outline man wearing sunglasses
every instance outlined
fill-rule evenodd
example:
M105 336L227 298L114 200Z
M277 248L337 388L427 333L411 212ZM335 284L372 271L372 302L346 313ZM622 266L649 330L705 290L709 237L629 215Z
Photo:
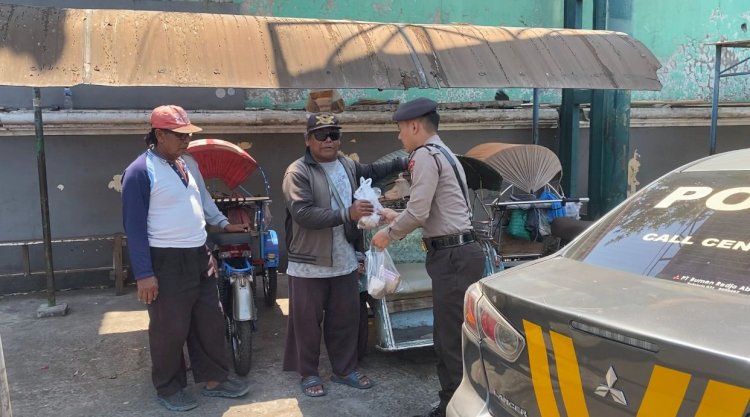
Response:
M203 130L191 123L182 107L170 105L154 108L151 117L151 129L145 138L149 149L138 157L124 172L122 189L123 221L128 240L128 248L138 291L138 299L147 304L149 316L149 340L152 365L152 380L157 392L158 401L172 411L187 411L199 405L184 389L187 383L182 346L187 342L195 382L206 382L203 396L238 397L246 394L249 388L246 382L228 378L229 369L224 332L224 318L219 306L216 281L211 256L206 245L206 223L221 227L228 232L248 231L248 224L230 224L214 203L207 191L196 161L186 153L191 134Z
M306 153L289 166L284 174L283 191L287 209L285 227L289 263L287 271L289 278L289 316L283 369L287 371L297 371L301 377L300 388L305 395L315 397L326 395L326 389L318 371L321 337L323 335L332 368L331 381L360 389L373 387L373 381L356 370L359 315L358 262L354 250L363 251L363 236L356 226L358 219L373 213L375 207L368 201L354 200L353 196L361 177L376 179L407 169L404 157L380 164L361 164L339 153L341 142L341 128L338 117L330 113L316 113L308 116L305 137Z

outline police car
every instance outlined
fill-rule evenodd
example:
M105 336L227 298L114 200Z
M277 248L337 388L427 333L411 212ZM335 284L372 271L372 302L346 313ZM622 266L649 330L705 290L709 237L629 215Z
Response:
M716 155L697 161L669 173L619 205L560 252L483 279L466 291L463 336L464 378L447 409L448 416L636 417L746 417L750 413L750 149Z

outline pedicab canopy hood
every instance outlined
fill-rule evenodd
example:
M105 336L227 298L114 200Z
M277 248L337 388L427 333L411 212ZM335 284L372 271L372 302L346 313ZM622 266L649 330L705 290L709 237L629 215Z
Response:
M468 186L473 189L485 188L490 190L501 191L501 185L503 180L517 187L525 192L534 193L556 178L562 176L562 166L556 154L546 147L530 144L484 143L472 148L463 155L457 156L466 172Z
M245 181L258 167L257 162L244 150L235 144L221 139L202 139L190 141L187 150L198 164L203 178L207 180L216 178L221 180L230 190L234 189Z
M532 28L488 27L461 24L447 25L395 24L234 15L118 10L42 8L0 4L0 85L40 87L65 87L74 85L269 88L375 88L384 89L464 87L479 88L519 87L657 90L661 88L656 72L660 64L650 51L638 41L623 33L608 31Z

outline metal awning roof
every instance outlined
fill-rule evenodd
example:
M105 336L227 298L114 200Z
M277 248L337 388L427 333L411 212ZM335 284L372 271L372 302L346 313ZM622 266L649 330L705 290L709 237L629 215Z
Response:
M660 90L661 86L656 73L661 64L646 47L626 34L608 31L494 27L463 25L416 25L231 15L119 10L69 9L43 8L0 4L0 85L46 87L85 84L113 86L159 86L269 88L378 88L383 89L464 87L481 88L522 87Z

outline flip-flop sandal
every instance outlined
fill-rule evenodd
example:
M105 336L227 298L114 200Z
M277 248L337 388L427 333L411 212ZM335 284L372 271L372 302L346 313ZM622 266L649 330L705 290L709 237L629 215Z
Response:
M338 376L334 374L330 377L332 382L346 385L359 389L367 389L371 388L375 383L367 377L367 382L362 382L366 377L358 371L354 371L349 374L343 377Z
M309 397L317 397L326 396L327 392L322 380L319 376L309 376L301 380L300 386L303 393L304 394ZM316 386L320 386L322 390L321 392L311 392L307 390L309 389Z

